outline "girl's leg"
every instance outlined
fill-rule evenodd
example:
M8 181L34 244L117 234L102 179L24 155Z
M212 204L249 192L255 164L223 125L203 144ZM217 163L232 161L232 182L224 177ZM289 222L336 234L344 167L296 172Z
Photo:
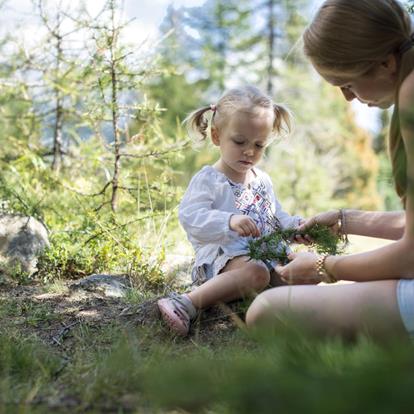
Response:
M339 334L352 335L358 332L366 332L377 335L392 334L404 334L405 330L400 316L396 294L397 280L385 280L359 283L330 285L326 286L305 285L287 286L271 289L257 296L251 305L246 315L247 326L255 326L282 323L285 317L293 316L294 320L298 319L317 333L326 334Z
M228 262L221 273L206 282L188 294L188 296L196 308L200 309L209 307L220 302L227 302L259 292L266 288L269 283L270 279L269 271L263 263L251 261L247 256L241 256L233 259Z

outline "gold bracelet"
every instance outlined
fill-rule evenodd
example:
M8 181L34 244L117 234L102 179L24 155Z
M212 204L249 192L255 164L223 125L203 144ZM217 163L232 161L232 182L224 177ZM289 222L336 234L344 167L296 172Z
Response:
M333 283L337 282L336 278L331 274L328 272L325 266L325 262L327 258L330 255L326 254L324 254L319 256L316 262L316 271L322 282L327 283Z

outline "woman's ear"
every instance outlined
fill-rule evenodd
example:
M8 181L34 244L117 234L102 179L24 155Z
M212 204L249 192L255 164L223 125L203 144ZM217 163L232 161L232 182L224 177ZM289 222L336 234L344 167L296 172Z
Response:
M214 145L219 146L220 142L219 138L219 134L217 129L216 127L212 127L211 130L211 135L212 141Z
M380 63L383 70L387 71L387 73L391 75L395 75L397 72L397 59L395 54L392 53L387 56L387 59Z

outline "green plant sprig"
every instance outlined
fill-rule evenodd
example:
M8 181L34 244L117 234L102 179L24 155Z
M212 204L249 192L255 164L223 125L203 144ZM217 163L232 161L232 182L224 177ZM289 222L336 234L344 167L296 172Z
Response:
M343 251L343 245L341 237L333 233L326 225L316 224L309 228L306 232L298 232L295 228L279 229L270 234L251 241L249 243L249 257L256 260L276 260L282 264L289 263L288 257L289 245L293 242L296 235L304 236L305 234L310 237L313 241L312 245L318 254L324 254L335 255Z

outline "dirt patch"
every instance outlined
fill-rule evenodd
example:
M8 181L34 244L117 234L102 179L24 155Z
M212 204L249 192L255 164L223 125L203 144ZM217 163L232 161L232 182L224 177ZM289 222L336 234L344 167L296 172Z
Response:
M0 289L0 313L8 326L17 329L22 336L35 335L47 344L61 347L71 341L71 334L73 330L81 325L85 325L94 330L116 323L130 327L136 327L141 326L150 328L155 327L154 334L160 333L170 335L168 329L161 321L156 303L159 297L155 297L138 304L131 303L126 298L110 298L98 293L88 291L67 289L70 282L62 282L58 292L47 291L45 285L34 282L29 285L7 286L3 285ZM242 318L244 313L242 303L236 302L229 305L216 306L200 313L191 330L190 336L210 341L212 337L225 331L233 330L243 326Z

